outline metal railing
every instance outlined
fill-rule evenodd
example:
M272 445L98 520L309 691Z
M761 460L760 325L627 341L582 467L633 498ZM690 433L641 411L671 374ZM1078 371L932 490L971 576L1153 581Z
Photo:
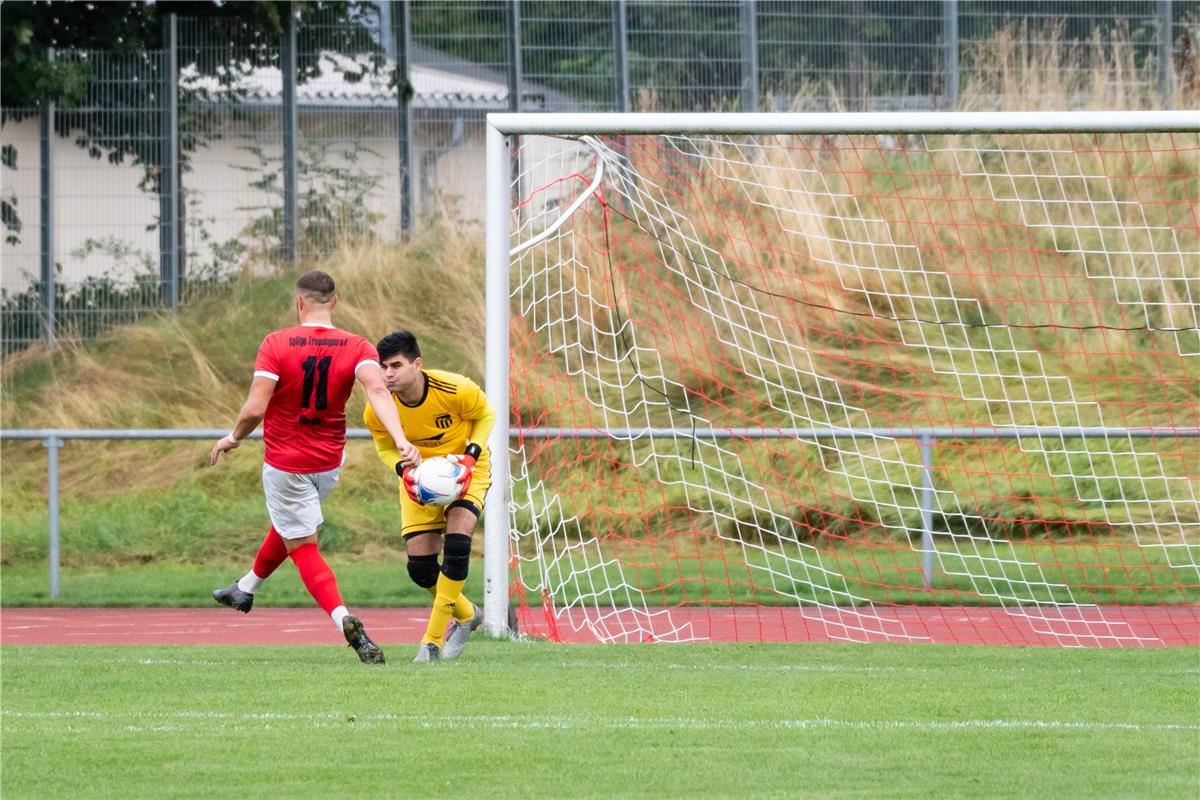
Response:
M509 439L629 439L648 438L685 440L694 439L785 439L808 440L847 439L914 439L920 447L922 476L920 498L922 570L924 587L932 586L934 556L936 552L933 527L934 499L934 448L939 441L993 439L1200 438L1200 428L1125 427L1074 427L1028 426L999 428L965 427L778 428L560 428L510 428ZM48 453L49 597L57 601L60 594L59 451L68 440L217 440L229 431L222 429L2 429L0 440L41 440ZM347 440L371 439L367 429L348 429ZM257 430L245 438L261 440L263 431ZM492 504L501 501L493 494Z

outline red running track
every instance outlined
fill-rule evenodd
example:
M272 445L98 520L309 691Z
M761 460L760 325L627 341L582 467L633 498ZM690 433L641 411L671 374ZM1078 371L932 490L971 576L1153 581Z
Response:
M1049 609L947 608L908 607L847 610L824 608L696 608L652 610L650 621L628 612L602 609L568 610L556 618L546 618L538 608L526 610L520 617L521 632L565 642L596 642L598 631L617 641L647 641L656 638L645 630L672 630L662 640L698 639L720 642L744 641L801 642L877 641L1054 646L1200 646L1200 606L1094 607L1060 610L1072 619L1053 619ZM191 644L272 645L341 644L341 637L328 618L316 608L261 608L246 616L222 607L159 609L19 608L0 610L0 645L37 644L117 644L168 645ZM384 645L418 642L429 612L420 608L367 608L359 612L372 638Z
M722 642L912 642L1038 646L1119 647L1200 646L1200 606L1085 606L1081 607L980 608L976 607L775 608L771 607L652 609L645 611L601 609L575 610L554 617L537 608L526 609L519 618L520 632L561 641L595 642L600 636L611 641L677 641L697 639Z

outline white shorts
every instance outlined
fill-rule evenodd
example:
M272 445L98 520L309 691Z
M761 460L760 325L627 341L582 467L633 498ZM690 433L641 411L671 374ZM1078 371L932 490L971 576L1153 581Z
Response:
M286 539L302 538L315 533L323 521L321 503L338 484L340 469L308 474L289 473L264 464L262 474L262 481L269 516L274 527L280 536Z

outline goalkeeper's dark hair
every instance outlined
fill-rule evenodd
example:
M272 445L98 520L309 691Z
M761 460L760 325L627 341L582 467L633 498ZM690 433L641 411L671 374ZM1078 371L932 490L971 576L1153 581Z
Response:
M376 346L381 361L385 361L397 355L401 355L410 362L421 356L421 352L415 336L411 331L401 330L390 333L379 341Z

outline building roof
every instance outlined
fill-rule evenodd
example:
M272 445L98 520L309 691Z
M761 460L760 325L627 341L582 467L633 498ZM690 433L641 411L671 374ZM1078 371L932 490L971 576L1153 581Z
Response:
M410 107L417 109L457 109L483 111L509 111L508 75L501 70L459 59L429 48L413 46L410 55L410 78L414 92ZM325 51L318 58L320 75L296 86L297 103L302 106L371 107L395 107L398 93L389 84L394 61L383 57L381 68L374 68L372 57L367 55L348 55ZM221 100L237 92L240 102L261 105L281 104L283 84L281 71L274 67L261 67L240 71L230 88L213 76L199 74L193 64L181 69L181 81L187 88L204 90L210 100ZM569 110L580 105L569 96L544 86L522 82L522 109L532 111L552 109Z

